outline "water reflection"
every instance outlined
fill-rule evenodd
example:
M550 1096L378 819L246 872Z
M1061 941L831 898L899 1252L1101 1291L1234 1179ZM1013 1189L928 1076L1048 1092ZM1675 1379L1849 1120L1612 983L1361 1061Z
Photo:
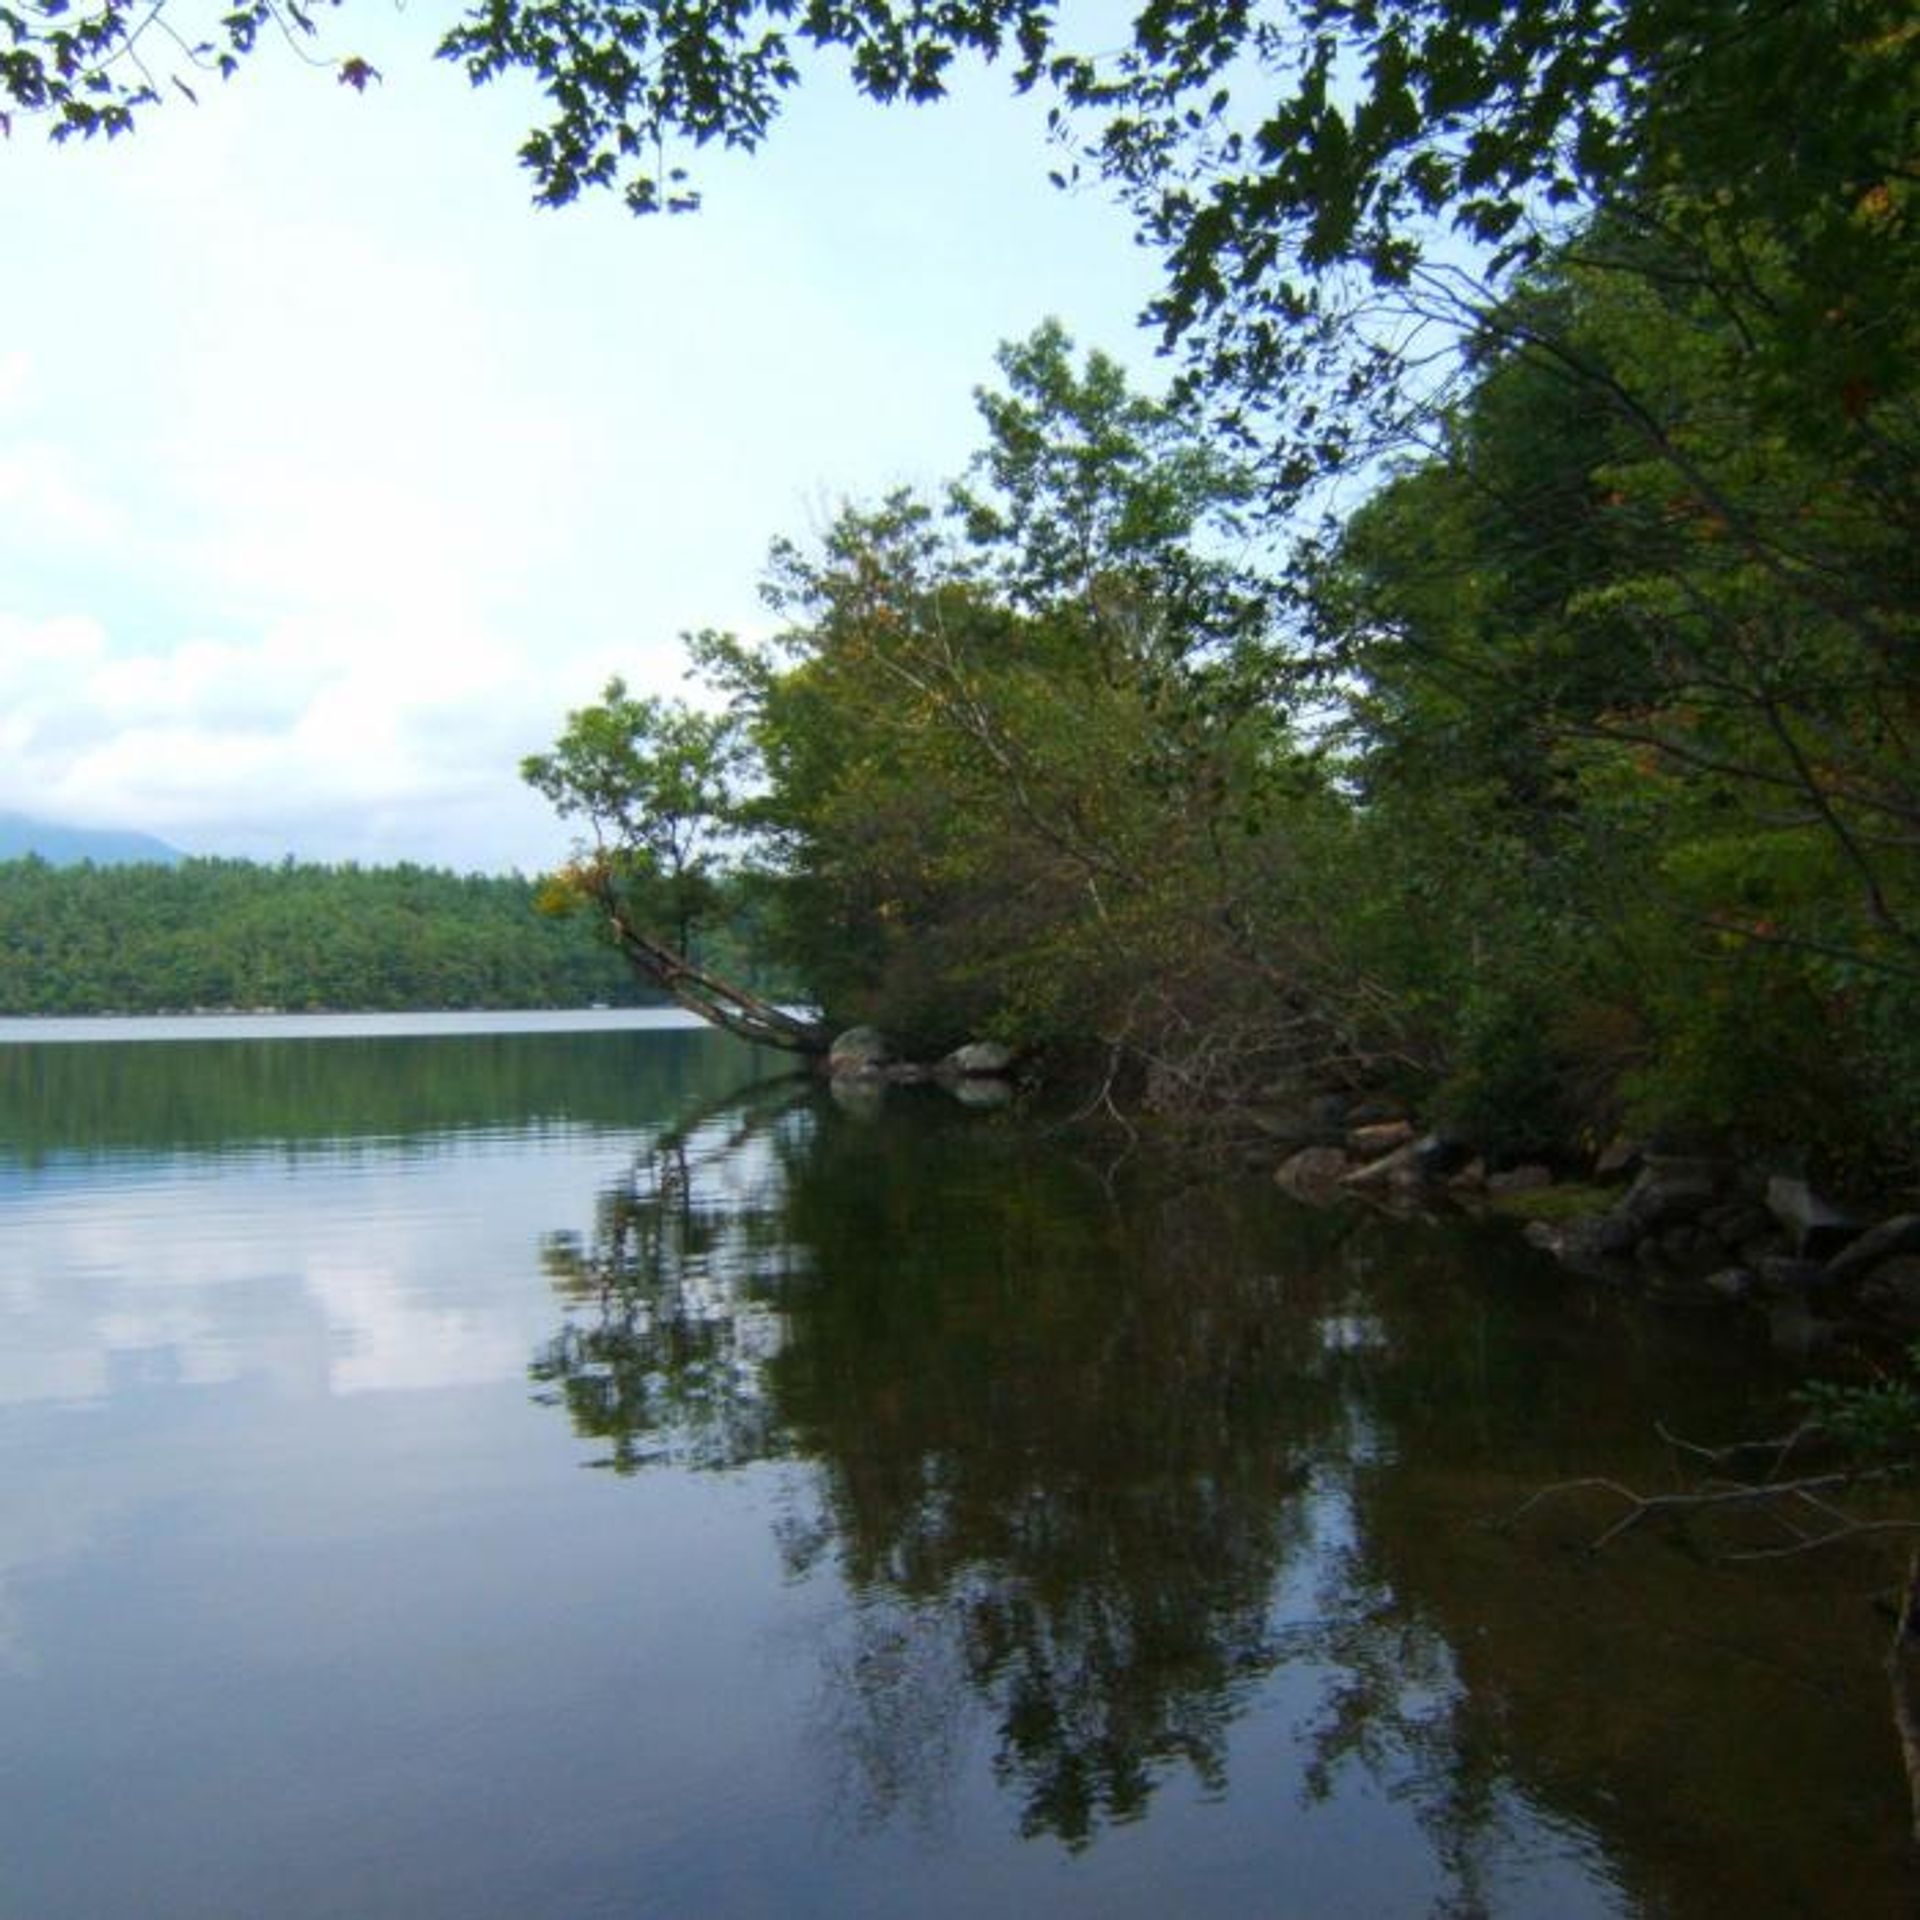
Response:
M1300 1599L1348 1616L1353 1596L1315 1590L1342 1569L1343 1474L1357 1451L1345 1376L1387 1338L1379 1319L1310 1297L1333 1248L1294 1248L1290 1271L1259 1258L1250 1223L1212 1197L1118 1200L1063 1159L1032 1155L1015 1131L927 1109L911 1127L858 1128L794 1103L662 1139L602 1201L591 1239L555 1238L546 1256L569 1312L532 1371L618 1472L665 1460L716 1467L797 1454L815 1469L782 1527L782 1548L796 1577L830 1562L852 1599L823 1648L822 1728L839 1754L843 1819L935 1821L948 1778L977 1721L1021 1833L1084 1847L1104 1828L1138 1819L1169 1777L1225 1792L1232 1724L1280 1661L1337 1664L1291 1614ZM1340 1750L1337 1710L1310 1778L1327 1779Z
M847 1598L820 1629L818 1730L845 1825L938 1827L965 1757L982 1739L1018 1832L1080 1848L1135 1820L1177 1779L1205 1799L1230 1792L1236 1746L1271 1754L1275 1702L1291 1713L1282 1760L1299 1813L1394 1859L1412 1909L1439 1913L1713 1911L1699 1862L1671 1844L1674 1790L1745 1846L1748 1911L1819 1909L1832 1841L1791 1838L1809 1750L1885 1825L1849 1818L1845 1836L1904 1899L1896 1777L1860 1746L1869 1622L1839 1629L1821 1651L1827 1700L1850 1690L1846 1736L1807 1689L1775 1688L1782 1751L1674 1748L1672 1721L1708 1726L1753 1675L1779 1591L1743 1593L1680 1672L1662 1654L1706 1601L1665 1573L1575 1567L1556 1545L1500 1540L1479 1524L1528 1485L1582 1463L1641 1454L1651 1405L1736 1405L1749 1363L1724 1351L1571 1320L1535 1271L1472 1270L1453 1245L1379 1221L1275 1212L1265 1191L1108 1190L1061 1155L1036 1155L1014 1125L927 1105L906 1123L864 1127L792 1094L661 1138L600 1201L595 1230L545 1249L566 1316L533 1361L534 1378L617 1473L666 1462L720 1469L785 1457L805 1466L779 1535L793 1577L831 1575ZM1669 1758L1621 1769L1614 1748L1638 1719L1666 1728ZM1606 1635L1600 1675L1568 1676L1559 1664L1596 1653L1585 1611L1637 1623ZM1756 1845L1755 1807L1779 1821ZM1552 1729L1518 1742L1517 1717Z
M546 1399L566 1405L577 1431L607 1445L593 1463L625 1474L656 1463L729 1468L785 1452L765 1372L783 1337L783 1320L774 1307L797 1266L798 1252L779 1229L792 1134L811 1126L793 1082L778 1082L728 1104L716 1120L676 1125L642 1151L629 1175L601 1194L591 1243L567 1230L550 1235L542 1247L542 1265L570 1309L567 1321L535 1359L530 1371Z
M0 1047L0 1406L91 1406L173 1390L257 1383L278 1394L421 1390L518 1379L525 1366L529 1329L524 1219L543 1220L577 1179L575 1156L603 1129L630 1140L636 1114L651 1118L738 1085L748 1051L697 1032L503 1033L391 1036Z

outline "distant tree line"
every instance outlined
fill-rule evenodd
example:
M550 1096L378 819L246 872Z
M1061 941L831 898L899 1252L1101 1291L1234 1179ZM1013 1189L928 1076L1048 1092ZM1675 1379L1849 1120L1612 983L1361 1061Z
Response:
M408 864L386 867L194 859L178 864L56 866L33 857L0 863L0 1013L15 1015L270 1007L282 1009L455 1009L640 1004L656 999L588 925L536 911L536 883L521 877L456 873ZM722 915L708 936L729 964L753 973L739 923Z

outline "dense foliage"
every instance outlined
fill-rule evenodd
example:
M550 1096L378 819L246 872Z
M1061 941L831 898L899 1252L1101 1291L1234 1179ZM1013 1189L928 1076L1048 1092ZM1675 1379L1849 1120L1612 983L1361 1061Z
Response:
M792 911L820 923L795 949L830 999L925 1027L961 1014L1036 1041L1078 1030L1183 1083L1255 1092L1306 1034L1293 1065L1402 1075L1468 1135L1508 1152L1622 1124L1809 1154L1858 1174L1912 1168L1920 1129L1920 326L1920 26L1886 0L1318 0L1250 7L1193 1L1137 9L1131 42L1081 60L1034 9L616 9L667 45L709 34L717 126L757 140L787 83L780 32L847 49L870 92L933 91L952 52L1016 46L1021 83L1058 88L1086 164L1119 189L1168 265L1157 318L1186 354L1171 440L1090 433L1058 376L988 403L985 472L1009 502L947 523L908 502L842 521L817 555L782 557L783 665L715 648L764 752ZM1233 550L1191 516L1142 574L1114 514L1086 522L1070 488L1008 486L1010 473L1220 472L1223 447L1240 458L1231 503L1273 539L1267 587L1233 582L1248 623L1223 635L1197 556ZM692 125L670 90L609 87L531 29L552 14L509 7L491 17L499 54L583 75L562 123L578 141L560 195L642 163L618 130ZM1149 646L1110 647L1083 608L1118 583ZM915 65L862 67L883 27L942 43ZM1081 576L1034 559L1082 555Z
M922 1050L988 1030L1029 1048L1094 1049L1132 1089L1188 1106L1319 1084L1398 1084L1496 1153L1550 1146L1621 1125L1812 1152L1856 1174L1909 1166L1920 1109L1920 846L1910 731L1916 717L1907 414L1877 401L1838 443L1763 428L1739 329L1691 284L1628 276L1568 251L1530 275L1523 297L1585 366L1569 380L1511 336L1486 338L1426 457L1408 461L1275 586L1243 537L1250 477L1190 415L1131 393L1114 365L1048 327L1002 353L1003 387L980 395L984 449L949 495L846 509L812 547L777 542L766 593L784 629L764 645L707 633L691 649L729 709L707 720L730 770L703 793L710 848L751 869L777 950L835 1018L873 1020ZM684 713L613 690L530 773L615 845L639 770L683 797ZM1604 391L1614 372L1660 402L1652 420L1726 506L1708 513Z
M466 876L409 865L386 868L193 859L177 865L55 867L32 858L0 863L0 1013L148 1012L200 1008L478 1008L630 1003L639 998L630 972L583 927L536 914L533 883L517 877Z
M1296 735L1267 591L1237 559L1246 478L1176 412L1129 392L1117 366L1047 326L1001 355L1005 388L980 396L987 442L972 472L941 502L897 494L869 510L847 508L813 548L777 544L766 591L783 629L764 645L706 633L692 645L749 757L713 812L767 902L773 947L835 1020L875 1021L919 1051L988 1031L1029 1047L1088 1047L1197 1101L1231 1089L1253 1071L1357 1070L1365 982L1327 949L1312 892L1326 880L1306 851L1342 828L1344 809ZM574 716L559 751L529 764L529 776L617 845L624 832L605 769L653 782L676 762L677 714L636 708L618 690ZM644 849L631 895L642 914L657 874ZM583 870L597 885L607 871L595 845Z
M1526 323L1486 338L1471 386L1436 420L1432 455L1404 469L1338 531L1314 588L1319 643L1348 676L1347 733L1370 841L1376 959L1400 945L1407 993L1424 985L1465 1111L1539 1134L1628 1115L1676 1128L1909 1159L1920 1095L1920 767L1916 767L1920 425L1911 373L1839 400L1780 389L1762 334L1655 239L1601 226L1532 275L1513 307ZM1911 308L1884 309L1876 325L1913 363L1920 340ZM1790 274L1758 238L1746 265L1755 301Z

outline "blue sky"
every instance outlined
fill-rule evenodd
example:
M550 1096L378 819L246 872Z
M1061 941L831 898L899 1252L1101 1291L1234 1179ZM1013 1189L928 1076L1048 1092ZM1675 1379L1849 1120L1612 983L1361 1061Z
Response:
M377 6L326 21L327 48L371 57L385 79L361 97L279 50L110 147L51 149L28 122L0 147L0 235L11 285L0 337L0 804L77 823L144 827L194 852L535 870L562 854L568 837L514 773L615 670L645 689L679 690L681 629L765 626L755 591L767 539L817 529L840 501L953 474L977 441L971 389L992 377L992 349L1049 316L1157 378L1149 341L1134 328L1154 271L1106 200L1052 190L1040 103L1012 101L998 75L972 78L940 109L877 111L829 80L808 84L758 157L698 156L706 207L693 218L633 220L610 198L555 214L534 211L513 151L536 103L510 86L480 93L427 57L432 23Z

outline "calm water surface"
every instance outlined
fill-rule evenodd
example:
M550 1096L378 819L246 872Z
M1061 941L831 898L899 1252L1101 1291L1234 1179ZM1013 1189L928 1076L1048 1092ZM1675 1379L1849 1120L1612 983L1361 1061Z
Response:
M1878 1668L1880 1562L1731 1570L1649 1533L1594 1561L1575 1550L1607 1517L1576 1509L1505 1534L1483 1526L1543 1481L1594 1472L1659 1483L1658 1417L1715 1437L1774 1429L1785 1383L1730 1330L1657 1320L1570 1285L1501 1239L1292 1209L1260 1181L1195 1190L1132 1164L1112 1181L1058 1140L926 1094L851 1114L732 1043L641 1016L605 1016L588 1032L532 1022L242 1022L126 1045L160 1023L10 1023L0 1038L0 1913L29 1920L827 1915L1842 1915L1908 1912L1901 1777Z

